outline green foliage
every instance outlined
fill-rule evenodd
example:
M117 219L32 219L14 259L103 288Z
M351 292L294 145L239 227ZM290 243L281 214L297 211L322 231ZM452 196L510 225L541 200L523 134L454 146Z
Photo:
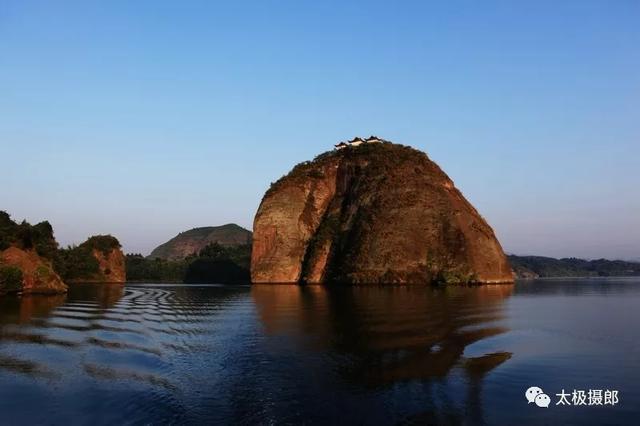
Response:
M0 266L0 294L4 293L13 292L18 292L22 290L23 286L23 275L22 271L18 268L13 266Z
M0 210L0 250L4 250L13 245L25 250L34 250L41 256L50 260L55 257L58 247L53 234L53 229L49 222L45 221L35 225L31 225L25 221L19 224L13 221L8 213Z
M48 281L51 277L51 273L52 271L47 267L43 265L39 265L36 270L36 274L37 278L43 281Z
M16 225L11 219L8 213L0 210L0 251L7 249L11 244L13 240Z
M250 277L249 270L240 266L231 260L227 259L217 259L202 257L190 263L185 275L184 283L206 283L229 284L250 283Z
M326 160L336 155L334 151L326 152L326 156L322 157L322 162L317 160L321 157L317 157L312 161L305 161L295 165L291 171L287 175L283 176L275 182L272 182L264 197L266 197L271 193L279 188L285 181L294 182L299 179L313 178L320 179L324 177L324 173L319 168Z
M196 257L204 257L217 260L222 259L228 259L229 255L227 251L223 246L216 242L206 245L200 252Z
M3 251L10 247L10 240L6 239L4 236L0 235L0 251Z
M33 244L36 250L39 255L48 259L53 259L55 256L58 249L58 245L54 237L52 227L48 221L44 221L33 226L31 230Z
M475 275L471 273L466 273L458 271L453 271L448 270L444 271L441 271L437 273L432 282L437 285L466 285L476 283L477 279Z
M81 246L90 249L95 249L101 252L106 255L110 252L115 249L119 249L121 246L118 240L114 237L110 235L97 235L89 238L88 240L81 244Z
M216 260L230 260L240 266L248 269L250 267L251 253L251 244L224 246L214 242L204 247L195 257L192 256L187 259L192 261L198 258L206 258Z
M147 282L183 282L186 269L188 265L187 261L183 260L177 261L166 260L158 258L153 259L144 257L140 254L126 254L126 272L128 281Z
M99 264L97 259L93 256L91 247L83 245L79 246L72 246L59 250L54 260L54 268L62 278L64 280L76 280L87 279L92 277L99 273Z
M50 223L46 221L33 225L24 221L19 224L13 221L8 213L0 210L0 250L4 250L12 246L25 250L35 250L38 255L53 262L54 270L65 280L75 280L90 279L100 272L98 262L93 255L93 251L97 250L106 254L112 250L120 248L120 244L117 239L109 235L103 235L93 236L79 246L73 246L63 249L59 249L53 233L53 229ZM48 280L52 272L49 268L41 267L35 272L44 280Z
M227 283L243 281L248 282L248 273L250 265L251 245L223 246L217 243L212 243L203 248L199 253L190 256L182 260L167 260L159 258L146 258L140 254L126 254L126 272L128 281L149 282L210 282Z
M90 280L95 279L100 273L99 261L94 256L94 249L106 255L115 249L120 249L120 242L114 237L110 235L99 235L91 237L79 246L70 246L64 249L57 250L55 257L53 260L54 268L63 280L75 281ZM106 270L104 275L110 275Z

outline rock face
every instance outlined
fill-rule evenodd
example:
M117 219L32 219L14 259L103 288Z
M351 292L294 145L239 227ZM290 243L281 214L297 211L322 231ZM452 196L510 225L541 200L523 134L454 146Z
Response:
M97 263L97 271L87 276L72 279L71 281L93 282L114 283L124 283L126 279L125 257L119 242L115 237L108 235L91 236L87 241L81 244L79 248L85 250L90 253Z
M408 147L389 143L376 143L347 148L322 154L313 161L300 164L268 190L263 199L254 220L251 278L254 283L450 283L493 283L513 281L512 272L506 257L491 228L457 189L445 173L423 153Z
M211 243L217 243L223 246L233 246L250 244L252 236L251 232L235 224L227 224L222 226L195 228L181 233L167 242L154 249L149 256L151 258L159 258L167 260L179 260L198 252Z
M0 267L5 268L16 268L21 271L22 279L22 286L21 291L25 294L54 294L67 292L67 287L60 277L54 270L50 262L40 256L33 250L24 250L17 247L10 247L0 253Z
M124 283L126 279L126 271L125 258L118 240L110 235L99 235L91 237L78 246L73 246L59 250L55 264L57 270L66 282L71 283Z
M19 223L13 221L8 213L0 210L0 294L22 292L27 294L32 293L65 293L68 289L54 268L52 262L57 257L58 245L54 237L52 226L46 221L33 225L23 221Z
M114 283L123 283L126 281L125 256L120 248L115 248L108 251L104 252L97 249L93 249L92 253L98 262L99 266L99 275L95 279L96 281Z

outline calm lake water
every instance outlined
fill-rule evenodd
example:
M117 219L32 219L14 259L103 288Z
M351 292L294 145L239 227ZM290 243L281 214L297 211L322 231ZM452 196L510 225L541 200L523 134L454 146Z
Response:
M330 289L314 286L192 286L180 285L74 286L66 297L0 298L0 424L9 424L331 424L638 424L640 413L640 280L636 279L523 281L515 285L468 288L356 287ZM556 394L563 390L617 389L619 402L614 406L558 406ZM529 386L540 386L552 399L548 409L527 403L524 393Z

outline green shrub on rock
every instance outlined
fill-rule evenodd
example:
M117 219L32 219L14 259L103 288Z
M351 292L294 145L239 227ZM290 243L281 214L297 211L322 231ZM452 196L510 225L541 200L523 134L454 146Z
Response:
M22 272L19 268L12 266L0 266L0 294L5 293L14 292L18 292L22 290L23 286L23 276Z

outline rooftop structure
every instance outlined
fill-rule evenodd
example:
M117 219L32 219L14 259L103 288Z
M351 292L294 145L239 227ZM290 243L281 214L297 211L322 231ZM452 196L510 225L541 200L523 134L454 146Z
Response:
M389 142L385 140L372 135L368 138L364 139L359 137L356 137L351 140L345 142L343 141L338 143L334 145L335 149L338 150L343 149L347 147L356 147L368 143L376 143Z

